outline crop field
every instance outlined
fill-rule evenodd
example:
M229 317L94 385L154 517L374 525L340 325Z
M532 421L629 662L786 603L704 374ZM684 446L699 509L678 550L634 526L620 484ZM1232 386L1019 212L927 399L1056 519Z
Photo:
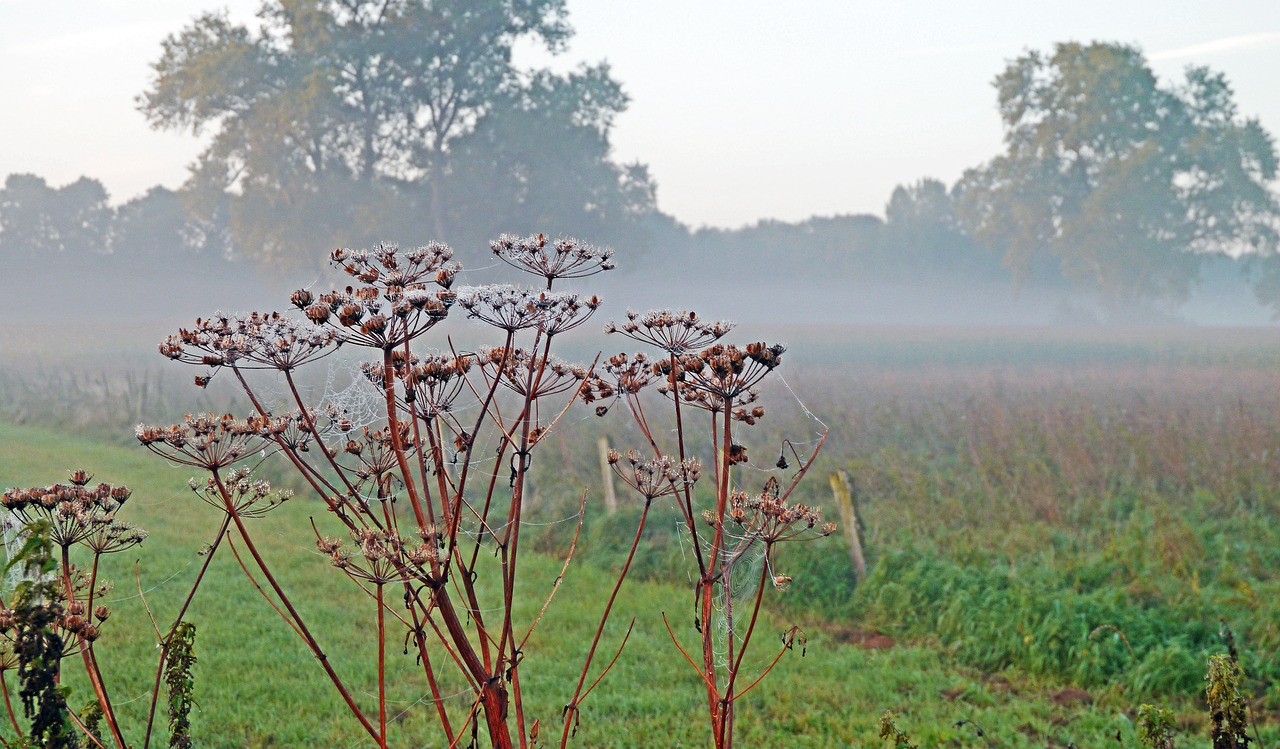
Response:
M880 715L888 709L919 746L1000 747L1136 746L1135 713L1141 703L1164 705L1176 713L1179 746L1209 745L1203 680L1207 657L1237 647L1257 736L1265 747L1280 741L1280 340L1272 330L1102 330L854 329L812 327L738 334L790 344L781 375L763 394L768 414L745 438L749 470L804 451L827 426L831 434L799 498L838 520L827 477L842 470L850 478L870 574L856 582L844 534L791 546L777 562L791 586L768 600L767 631L798 624L807 636L744 701L738 730L741 746L877 746ZM165 622L193 578L219 517L186 489L190 470L172 467L132 443L132 423L164 423L192 410L245 410L225 382L195 390L188 369L167 365L148 344L123 341L109 330L49 331L0 328L0 486L51 484L78 467L134 489L127 519L152 533L143 546L111 560L113 614L99 645L113 697L129 725L142 723L156 664L155 638L142 601ZM598 435L620 450L641 445L627 422L582 410L564 422L533 471L532 545L518 616L534 617L561 566L582 488L591 496L577 554L542 627L527 648L529 713L558 738L562 712L639 510L620 485L617 513L602 506ZM367 745L312 658L247 580L231 555L217 558L189 618L197 626L194 734L199 747ZM671 645L661 614L687 617L690 591L673 514L649 528L604 639L611 654L633 616L636 626L614 669L583 706L577 746L707 746L700 681ZM376 702L368 633L374 605L309 544L313 516L325 531L322 505L303 494L251 526L359 701ZM418 746L442 746L412 649L393 642L387 667L392 716ZM73 708L93 697L68 661ZM762 637L754 655L763 665L776 651L776 636ZM445 684L447 698L469 700L463 684ZM588 341L612 353L620 341Z

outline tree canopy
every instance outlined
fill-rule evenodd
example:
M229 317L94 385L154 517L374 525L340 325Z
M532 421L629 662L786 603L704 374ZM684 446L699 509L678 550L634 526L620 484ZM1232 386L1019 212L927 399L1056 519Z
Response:
M223 13L206 13L165 41L151 88L139 98L139 106L154 127L214 131L214 139L192 168L192 185L215 202L230 192L229 221L238 244L262 256L312 255L315 245L378 239L388 230L424 233L452 242L477 205L486 204L489 220L522 225L501 227L505 232L548 229L523 225L522 219L544 212L537 202L556 199L561 221L593 217L632 201L633 172L609 161L608 128L628 101L603 64L563 76L519 69L512 61L513 45L524 39L558 52L571 34L563 0L266 0L255 26L235 24Z
M84 177L59 188L51 187L44 178L31 174L10 174L0 192L0 246L15 256L20 255L37 258L68 254L106 253L113 212L108 203L108 194L100 181Z
M1200 66L1187 68L1185 84L1162 86L1138 49L1127 45L1062 43L1048 56L1033 51L1011 62L995 81L1007 150L989 163L966 173L957 188L960 215L975 238L1002 251L1005 263L1021 278L1052 257L1066 278L1095 289L1105 304L1120 305L1149 299L1185 300L1197 276L1200 261L1208 252L1274 252L1280 209L1267 183L1276 177L1277 159L1273 141L1256 120L1241 118L1225 77Z

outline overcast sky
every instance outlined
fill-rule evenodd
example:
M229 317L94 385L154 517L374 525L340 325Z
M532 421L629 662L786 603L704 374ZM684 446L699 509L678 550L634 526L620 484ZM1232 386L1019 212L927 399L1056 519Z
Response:
M607 60L633 100L612 136L618 159L648 163L658 183L660 208L693 225L737 226L766 218L790 220L844 213L881 213L893 187L930 175L952 183L964 169L994 156L1002 142L991 81L1010 58L1066 40L1118 41L1140 45L1164 81L1179 80L1186 64L1205 64L1228 75L1243 115L1258 117L1269 132L1280 132L1280 0L872 0L569 0L570 19L578 32L567 53L555 59L523 50L521 61L564 69L585 61ZM118 204L157 183L176 188L202 143L189 133L152 132L133 105L160 53L160 41L203 10L226 6L235 17L251 19L259 0L0 0L0 174L35 172L58 186L83 175L100 178Z

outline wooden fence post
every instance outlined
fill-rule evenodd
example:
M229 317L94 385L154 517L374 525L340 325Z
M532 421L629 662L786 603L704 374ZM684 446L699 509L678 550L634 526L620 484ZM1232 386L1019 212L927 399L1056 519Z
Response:
M599 459L601 467L604 498L607 511L611 514L617 510L617 500L613 480L613 472L608 461L609 448L607 438L602 435L598 438Z
M850 555L857 582L862 582L867 576L866 562L863 551L861 532L854 496L855 492L853 483L846 471L842 470L831 474L830 483L841 516L841 520L849 545Z

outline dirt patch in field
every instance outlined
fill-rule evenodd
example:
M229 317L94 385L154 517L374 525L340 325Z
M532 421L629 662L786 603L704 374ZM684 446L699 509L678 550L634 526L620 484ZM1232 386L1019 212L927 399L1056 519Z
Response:
M896 647L898 643L894 638L888 635L872 631L862 630L847 625L827 625L822 629L837 641L846 644L852 644L868 650L884 650Z
M1076 688L1066 688L1053 693L1049 697L1056 705L1067 706L1085 704L1092 704L1093 698L1091 694L1084 690Z

